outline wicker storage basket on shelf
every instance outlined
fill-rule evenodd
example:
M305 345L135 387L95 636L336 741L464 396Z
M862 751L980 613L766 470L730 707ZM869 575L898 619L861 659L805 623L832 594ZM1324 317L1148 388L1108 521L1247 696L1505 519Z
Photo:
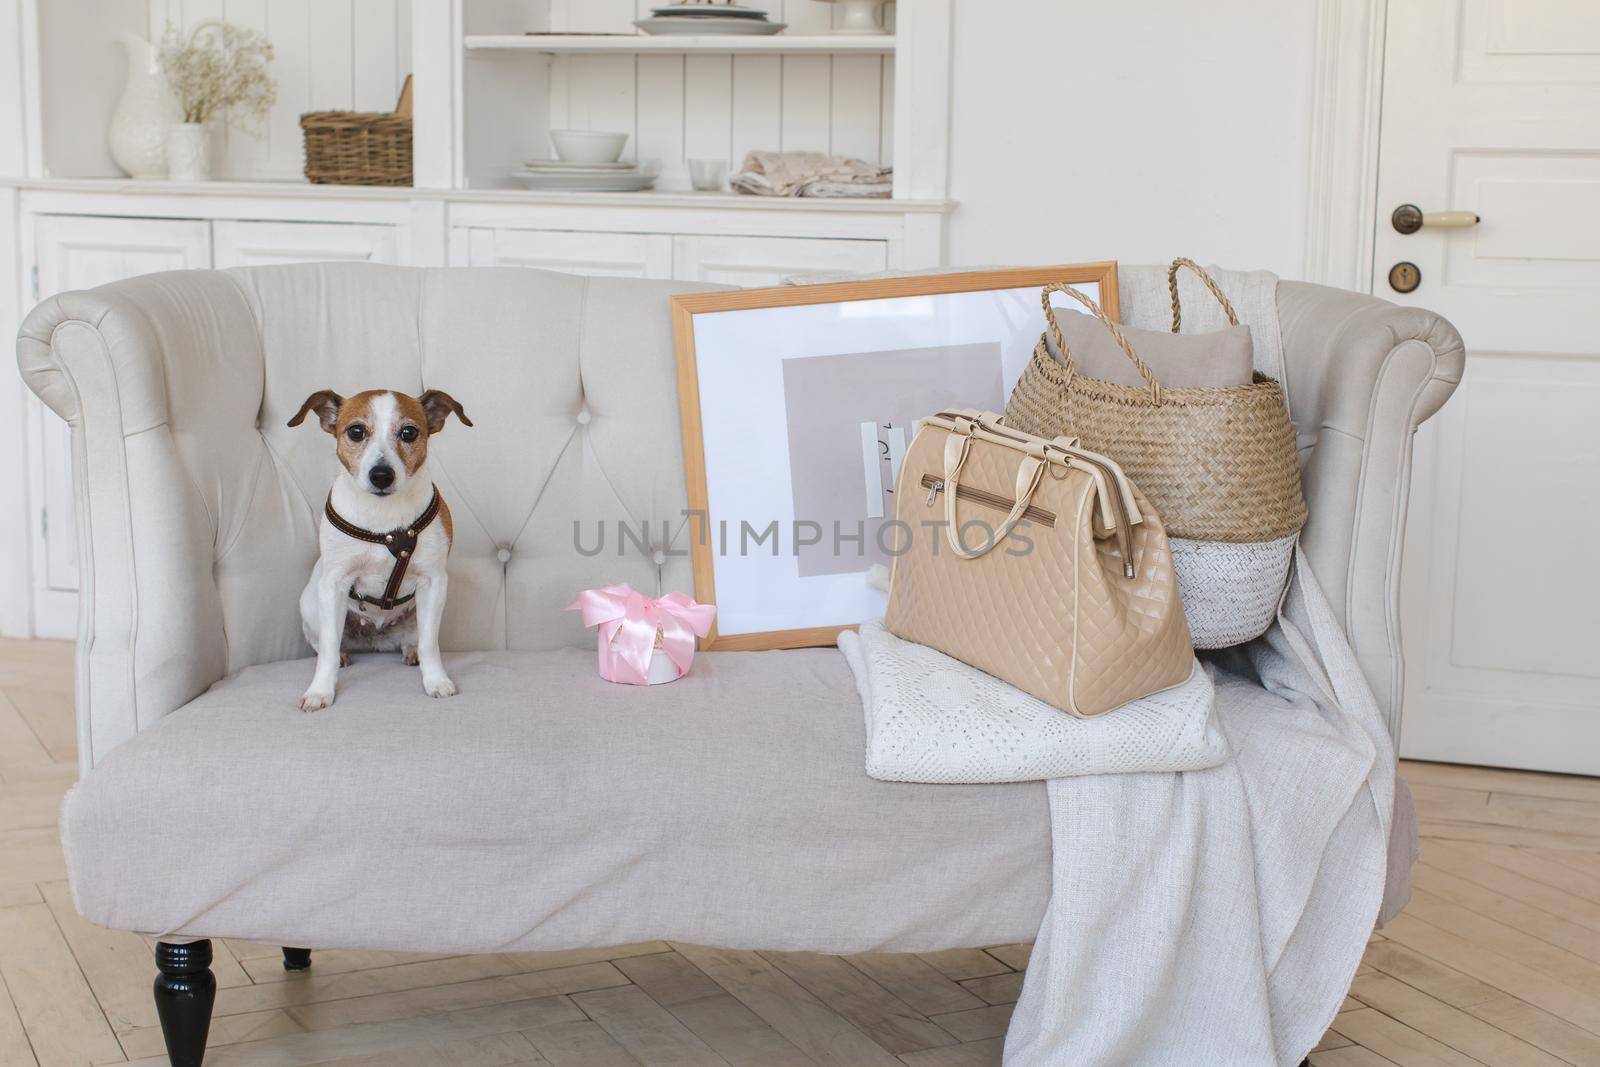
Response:
M342 111L323 111L303 114L300 119L305 145L305 177L312 183L357 185L408 186L413 184L411 95L411 80L408 75L395 113L377 113Z

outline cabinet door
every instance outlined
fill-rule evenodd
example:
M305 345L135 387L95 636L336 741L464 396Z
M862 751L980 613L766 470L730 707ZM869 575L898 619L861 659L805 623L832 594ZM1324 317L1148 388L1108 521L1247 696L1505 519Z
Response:
M391 264L398 262L396 227L379 224L219 220L213 223L213 261L217 268L270 265L314 261L360 261Z
M205 221L64 216L38 216L34 228L37 297L41 300L64 291L86 289L145 273L210 266L210 226ZM34 628L40 636L72 637L76 628L76 592L79 580L69 427L30 396L29 415L33 459L30 465L30 485L34 516Z
M673 247L670 235L653 234L534 230L474 227L467 230L468 266L519 266L582 274L666 279L673 277Z
M751 287L780 285L787 275L811 272L873 273L887 269L887 242L871 240L728 236L682 235L674 239L674 278Z
M41 300L62 291L90 288L142 274L177 269L202 269L210 267L210 223L200 220L44 215L37 217L34 230L36 251L38 296Z

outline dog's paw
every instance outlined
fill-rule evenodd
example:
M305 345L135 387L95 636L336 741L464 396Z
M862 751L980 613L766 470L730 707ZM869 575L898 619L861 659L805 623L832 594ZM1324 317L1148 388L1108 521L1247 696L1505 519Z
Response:
M423 683L424 690L430 697L439 698L446 698L456 694L457 690L453 682L447 676L441 675L434 678L424 678Z
M418 647L414 645L409 645L402 648L403 663L409 666L417 666L420 661Z
M350 654L347 652L340 652L339 666L342 668L350 666L352 660Z
M311 689L304 693L298 705L303 712L313 712L324 709L334 702L335 696L333 691L322 691Z

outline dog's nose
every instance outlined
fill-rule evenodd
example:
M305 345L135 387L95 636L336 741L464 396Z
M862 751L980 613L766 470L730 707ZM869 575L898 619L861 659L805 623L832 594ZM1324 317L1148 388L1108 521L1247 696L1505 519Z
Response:
M376 465L369 471L369 480L374 487L381 490L387 489L393 485L395 478L395 473L392 467L385 465Z

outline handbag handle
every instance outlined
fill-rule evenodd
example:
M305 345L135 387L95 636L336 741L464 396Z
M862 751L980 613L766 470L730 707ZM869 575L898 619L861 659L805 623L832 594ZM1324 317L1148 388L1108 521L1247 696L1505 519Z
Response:
M976 423L969 423L969 432L963 434L951 433L946 439L944 452L945 533L949 545L959 558L971 560L984 556L1005 540L1025 512L1042 479L1046 464L1044 459L1030 454L1024 455L1018 469L1013 506L1006 519L986 544L975 550L969 550L961 543L957 514L957 492L960 474L968 457L974 437L970 430L976 428Z
M1109 318L1094 300L1067 284L1058 282L1046 285L1041 291L1041 300L1051 334L1062 356L1065 369L1065 385L1069 387L1076 372L1073 360L1051 304L1050 295L1055 292L1061 292L1071 296L1085 306L1106 328L1148 386L1152 402L1158 405L1162 402L1162 387L1150 369L1138 356L1118 325Z
M1171 296L1172 316L1171 332L1177 334L1180 330L1181 316L1177 276L1180 268L1186 267L1195 273L1218 301L1226 316L1230 327L1239 326L1239 321L1231 304L1216 281L1206 270L1193 260L1185 257L1180 257L1173 260L1168 271L1168 283Z

